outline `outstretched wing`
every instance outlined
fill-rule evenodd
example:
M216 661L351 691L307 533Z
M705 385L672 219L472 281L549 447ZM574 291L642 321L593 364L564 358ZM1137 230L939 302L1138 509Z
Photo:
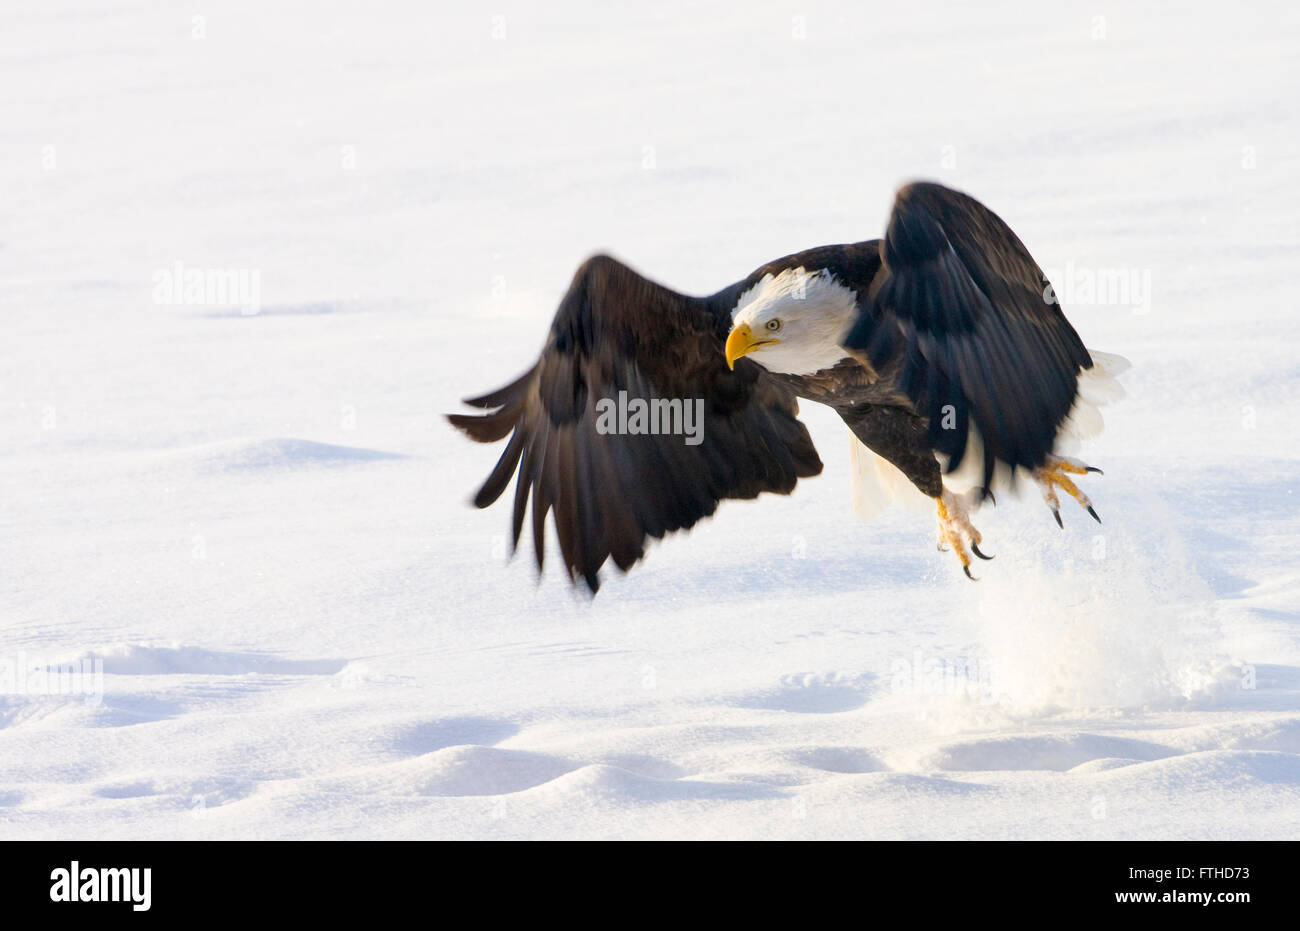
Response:
M482 415L448 415L451 422L479 442L495 442L511 434L503 454L473 501L480 508L495 502L517 470L512 532L516 547L531 494L534 548L539 568L543 563L546 514L551 511L569 578L582 577L593 592L599 587L598 570L609 557L624 571L644 555L646 539L688 527L714 512L721 498L753 498L763 491L790 493L799 478L819 474L822 466L805 427L798 420L794 395L752 364L729 371L722 352L731 310L718 299L684 297L649 281L613 259L598 255L583 264L557 311L543 355L532 369L508 386L466 403L491 411ZM621 391L631 413L637 400L661 399L660 414L680 402L667 427L680 431L654 434L619 432L615 420ZM703 419L687 422L699 409Z
M971 197L936 184L916 182L899 190L886 234L880 245L883 265L844 344L878 368L901 355L901 386L920 412L929 418L929 442L948 457L948 471L956 469L965 454L972 424L978 432L983 448L984 483L991 481L996 461L1012 467L1039 467L1052 449L1058 430L1074 403L1079 370L1092 366L1088 352L1056 302L1049 283L1021 241L999 217Z

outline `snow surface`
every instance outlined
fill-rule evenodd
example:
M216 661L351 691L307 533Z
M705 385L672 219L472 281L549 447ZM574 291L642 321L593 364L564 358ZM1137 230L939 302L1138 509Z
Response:
M7 12L0 92L0 282L5 338L0 343L0 675L0 837L469 837L1288 838L1300 834L1300 581L1295 297L1300 14L1291 4L827 4L536 4L102 3L54 1ZM553 565L538 584L526 556L506 565L506 507L478 513L466 504L498 452L466 441L440 419L461 397L500 386L531 362L576 264L601 249L682 290L707 293L782 253L880 235L895 186L922 176L972 192L1008 219L1042 264L1081 282L1104 268L1150 275L1147 305L1091 299L1082 283L1062 300L1088 346L1128 356L1127 401L1107 409L1108 431L1083 452L1107 474L1085 480L1105 525L1067 507L1063 533L1033 493L977 515L992 561L973 586L935 546L932 519L900 509L860 524L850 515L846 432L831 412L804 405L827 470L789 497L733 504L588 600L570 592ZM231 302L156 303L155 274L183 268L257 271L260 313ZM101 661L103 694L56 694L47 665Z

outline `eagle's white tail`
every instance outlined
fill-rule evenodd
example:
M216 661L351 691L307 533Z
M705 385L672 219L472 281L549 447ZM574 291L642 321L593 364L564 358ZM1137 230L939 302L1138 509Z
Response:
M1117 377L1132 366L1127 359L1119 355L1089 350L1094 367L1080 373L1075 403L1057 436L1056 452L1065 454L1081 440L1093 437L1101 433L1104 425L1099 407L1122 399L1127 395Z
M873 452L850 433L850 465L853 512L864 521L871 519L894 504L901 504L909 506L924 506L933 511L933 503L918 490L904 474L890 463Z
M850 465L853 512L862 520L869 520L895 504L929 512L934 510L933 502L919 491L897 468L877 455L850 434ZM1075 451L1081 440L1101 434L1104 425L1099 407L1123 398L1126 392L1116 378L1130 367L1129 361L1119 355L1089 350L1094 366L1080 374L1076 401L1057 435L1055 454L1068 455ZM978 433L973 429L961 468L953 473L944 475L944 486L958 493L966 492L981 482L982 458ZM995 476L994 488L1000 485Z

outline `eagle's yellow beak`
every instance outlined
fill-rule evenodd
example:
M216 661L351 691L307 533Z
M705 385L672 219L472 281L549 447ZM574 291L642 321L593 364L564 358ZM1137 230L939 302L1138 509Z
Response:
M727 339L724 352L729 369L733 369L736 360L754 351L763 345L778 342L774 339L756 339L747 323L742 323L731 330Z

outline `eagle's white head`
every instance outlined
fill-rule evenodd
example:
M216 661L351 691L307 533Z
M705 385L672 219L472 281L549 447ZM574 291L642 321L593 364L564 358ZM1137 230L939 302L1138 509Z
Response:
M808 375L834 366L848 355L839 342L853 322L857 309L856 292L839 283L827 269L810 272L801 267L767 275L740 296L732 316L733 325L725 345L725 357L730 368L739 357L753 354L754 361L773 372L797 375Z

